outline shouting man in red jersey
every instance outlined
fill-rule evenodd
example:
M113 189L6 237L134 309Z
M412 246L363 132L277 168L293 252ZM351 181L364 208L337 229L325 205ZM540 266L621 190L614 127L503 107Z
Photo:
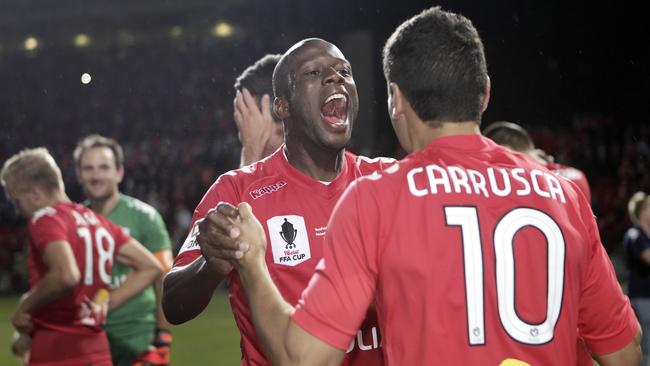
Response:
M239 274L227 260L242 253L236 242L219 230L219 223L225 219L215 208L221 201L235 203L246 202L253 206L263 223L266 237L271 244L265 260L283 299L291 303L297 301L323 255L327 223L335 204L345 189L354 179L380 169L393 160L361 158L345 151L358 110L358 97L350 63L335 45L320 39L307 39L296 44L281 57L273 73L274 113L284 124L285 144L268 157L251 165L223 174L208 191L195 211L191 230L176 259L172 271L165 277L163 305L168 320L173 323L181 323L193 318L205 308L220 281L227 277L232 308L242 339L242 365L267 365L271 362L255 330L248 301ZM352 338L346 344L346 365L383 365L375 308L366 305L365 321L357 325Z
M242 250L233 259L248 299L255 327L271 359L282 365L337 365L343 358L345 349L363 320L368 306L375 302L382 334L385 360L388 365L576 365L576 340L581 336L600 365L638 365L640 329L628 299L623 295L601 241L589 204L576 187L527 157L500 146L479 134L480 119L489 101L490 86L482 42L469 19L434 7L402 23L385 44L383 62L387 82L389 114L399 140L409 156L380 173L361 178L349 186L335 208L327 227L323 259L294 309L278 292L266 260L275 244L269 243L262 226L255 218L256 206L241 202L227 229L239 241Z

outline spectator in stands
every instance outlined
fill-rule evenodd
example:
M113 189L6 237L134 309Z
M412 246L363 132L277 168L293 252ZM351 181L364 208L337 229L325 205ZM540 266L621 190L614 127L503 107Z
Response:
M628 213L633 225L625 233L623 242L626 259L629 270L628 295L642 328L643 334L641 345L643 354L642 365L647 366L650 352L650 198L646 192L635 192L628 202Z

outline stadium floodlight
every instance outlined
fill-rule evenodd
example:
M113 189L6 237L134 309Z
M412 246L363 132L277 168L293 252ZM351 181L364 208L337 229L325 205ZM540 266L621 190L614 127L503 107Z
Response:
M179 38L183 33L183 29L182 27L177 25L178 26L175 26L171 27L169 33L172 38Z
M77 47L82 48L87 46L90 44L91 40L89 36L83 33L78 33L74 38L74 45Z
M212 30L212 34L216 37L221 38L226 38L230 37L233 33L234 30L232 25L227 22L223 21L221 21L216 24L215 25Z
M29 36L25 39L24 44L24 49L28 51L32 51L39 47L39 43L38 39L32 36Z
M88 73L83 73L81 76L81 83L84 84L89 84L92 80L92 78L90 74Z

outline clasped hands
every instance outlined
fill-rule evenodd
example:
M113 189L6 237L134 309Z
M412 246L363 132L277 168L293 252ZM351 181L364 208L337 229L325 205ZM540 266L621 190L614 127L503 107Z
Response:
M216 207L210 210L206 216L199 224L199 232L197 239L202 254L211 269L222 275L229 273L233 266L237 268L263 265L266 251L266 236L262 226L254 215L249 204L245 202L241 203L236 207L228 203L220 202Z

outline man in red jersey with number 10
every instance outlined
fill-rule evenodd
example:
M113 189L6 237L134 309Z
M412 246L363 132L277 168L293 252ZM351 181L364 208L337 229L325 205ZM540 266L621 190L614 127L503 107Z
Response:
M234 262L247 295L258 334L272 359L283 365L337 365L371 302L376 302L387 365L576 365L576 341L580 335L600 365L638 365L640 329L628 299L623 295L601 241L589 204L574 186L533 161L480 135L480 120L489 100L490 86L482 43L472 23L465 17L433 7L400 24L384 47L383 66L389 89L389 113L399 141L410 154L400 162L378 174L363 177L350 185L339 201L328 224L323 260L295 308L281 298L265 265L266 238L248 203L240 204L231 232L241 242L242 252Z

